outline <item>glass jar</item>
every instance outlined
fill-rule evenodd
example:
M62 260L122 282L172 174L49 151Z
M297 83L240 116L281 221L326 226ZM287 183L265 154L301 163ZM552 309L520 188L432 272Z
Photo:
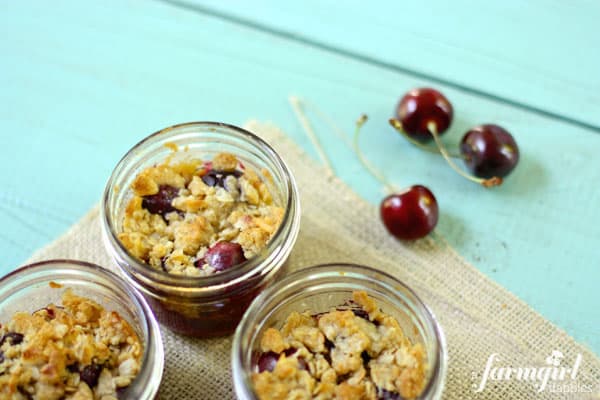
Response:
M289 314L295 311L300 313L308 311L316 315L347 306L352 298L352 291L363 290L376 301L382 311L396 319L413 344L420 343L424 346L428 369L428 379L424 390L419 399L441 399L445 381L447 358L445 339L442 330L431 311L426 307L411 289L392 276L368 267L351 264L327 264L304 269L291 274L262 293L254 300L237 328L232 345L232 364L234 389L239 400L257 399L252 387L252 375L255 371L256 358L260 352L260 340L265 330L270 327L281 328Z
M300 223L300 206L298 192L294 178L282 159L267 143L257 136L245 130L228 124L211 122L197 122L177 125L156 132L133 147L119 162L107 184L101 207L101 214L105 243L127 280L144 294L161 324L178 333L200 337L220 336L232 333L252 300L280 274L297 237ZM265 180L276 204L286 209L281 224L267 245L259 254L247 261L227 270L206 277L192 277L176 275L154 269L130 254L116 236L121 232L125 207L132 194L129 186L141 170L164 161L168 156L173 163L193 156L208 161L221 152L227 152L235 155L244 165L257 171L266 170L273 180ZM184 151L172 152L173 144Z
M62 294L66 288L71 288L75 294L94 300L108 310L117 311L135 330L144 346L144 351L140 371L131 384L122 392L123 398L131 399L150 400L155 398L162 378L164 359L164 350L159 326L144 298L119 277L106 269L93 264L71 260L50 260L25 266L14 271L0 279L0 321L9 321L16 312L33 312L45 307L49 304L60 304ZM61 288L56 285L49 286L51 282L58 284Z

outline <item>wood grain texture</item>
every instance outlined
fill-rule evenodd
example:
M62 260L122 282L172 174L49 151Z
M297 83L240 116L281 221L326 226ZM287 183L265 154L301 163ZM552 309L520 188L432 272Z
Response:
M21 263L32 251L60 234L99 199L105 182L117 161L133 144L155 130L176 123L195 120L220 120L240 124L250 118L275 121L314 157L315 153L286 101L293 92L310 100L336 119L347 132L362 111L371 115L361 143L367 156L399 186L421 183L433 189L443 213L437 231L473 264L599 353L600 343L597 290L600 228L599 193L593 182L600 181L600 136L588 130L438 84L456 106L457 118L445 142L456 143L468 126L492 120L515 133L523 154L521 164L503 187L487 191L458 177L436 156L418 152L394 133L386 122L400 94L411 87L433 84L408 75L369 64L206 15L155 2L58 2L49 3L33 2L0 2L0 46L0 115L4 124L0 137L5 149L0 160L0 222L5 228L0 235L1 274ZM309 114L334 164L334 170L360 194L376 205L382 197L379 185L361 169L353 154L327 127Z
M298 2L281 2L269 0L248 1L190 0L168 0L175 3L192 5L221 16L237 18L312 43L363 57L371 62L406 71L418 76L455 84L469 91L481 92L585 124L600 133L600 114L596 111L600 100L600 54L598 50L600 2L588 0L480 1L473 0L435 1L399 1L377 0L366 3L362 1L309 0Z

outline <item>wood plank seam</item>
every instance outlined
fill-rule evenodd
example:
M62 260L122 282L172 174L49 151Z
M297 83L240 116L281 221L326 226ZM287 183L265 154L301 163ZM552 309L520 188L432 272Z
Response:
M600 126L561 114L553 112L513 99L497 95L446 79L422 72L400 65L384 61L356 52L339 48L311 38L280 29L267 26L245 18L211 9L197 4L192 4L182 0L156 0L158 2L239 25L268 34L296 42L331 53L382 68L414 77L419 79L426 80L455 89L464 93L483 98L533 113L545 117L591 131L600 134Z

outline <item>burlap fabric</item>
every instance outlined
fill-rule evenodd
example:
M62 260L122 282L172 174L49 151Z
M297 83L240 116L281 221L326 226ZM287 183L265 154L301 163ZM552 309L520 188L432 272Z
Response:
M454 400L479 399L600 399L600 360L592 353L507 291L488 279L459 256L437 235L412 243L402 243L389 236L380 223L377 209L360 198L338 179L330 176L275 127L253 122L247 127L263 137L276 148L292 169L301 192L302 217L300 234L289 261L290 268L297 269L322 263L341 261L360 263L387 271L412 287L437 316L447 337L449 364L444 398ZM159 395L159 399L235 399L231 383L230 354L231 337L205 340L182 337L162 329L166 351L166 365ZM534 382L521 380L489 381L483 392L475 393L489 356L494 353L499 354L494 366L547 366L547 358L554 349L564 354L563 365L570 367L578 354L582 354L582 364L575 380L570 382L573 393L537 392ZM30 261L54 258L72 258L93 262L111 269L115 268L101 241L98 208L94 209L51 245L35 253Z

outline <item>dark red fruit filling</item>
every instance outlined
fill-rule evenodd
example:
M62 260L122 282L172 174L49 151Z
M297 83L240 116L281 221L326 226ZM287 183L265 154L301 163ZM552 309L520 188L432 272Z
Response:
M299 369L307 371L309 371L309 366L305 359L302 357L298 357L298 359Z
M281 354L270 351L269 352L263 353L260 356L257 363L258 371L261 372L267 371L272 372L274 369L281 355ZM302 356L297 358L299 368L303 370L308 370L309 368L308 364ZM291 356L298 351L296 348L285 349L283 353L287 357Z
M353 314L358 317L364 319L370 322L369 315L365 310L361 309L352 309Z
M378 394L378 400L400 400L404 399L400 396L400 394L395 392L384 390L386 389L379 388L378 391L377 396Z
M175 209L172 205L172 200L178 196L179 189L172 186L166 185L160 185L158 193L154 194L155 195L144 196L142 200L142 207L146 209L151 213L156 214L163 216L170 212L175 211Z
M76 362L72 364L71 364L66 367L68 371L73 372L71 373L79 372L79 364L80 363Z
M7 332L0 340L0 346L1 346L6 342L7 342L12 345L17 345L21 343L22 343L24 337L22 334L14 332Z
M279 360L280 354L273 352L265 352L267 353L262 353L259 359L257 364L259 372L267 371L272 372L274 369L278 360Z
M43 308L42 308L33 312L32 314L41 313L43 312L45 315L45 319L50 320L55 318L55 314L54 309L46 307L45 307Z
M197 260L195 264L199 269L205 263L209 265L217 271L223 271L246 261L241 244L224 241L221 241L216 243L208 249L203 259Z
M102 370L102 366L96 364L92 364L84 367L80 372L80 379L86 383L90 388L94 388L97 384Z
M225 171L211 170L205 174L202 178L203 182L208 186L214 187L215 186L224 187L224 183L226 178L231 175L238 178L243 174L241 171L234 170L236 171Z

